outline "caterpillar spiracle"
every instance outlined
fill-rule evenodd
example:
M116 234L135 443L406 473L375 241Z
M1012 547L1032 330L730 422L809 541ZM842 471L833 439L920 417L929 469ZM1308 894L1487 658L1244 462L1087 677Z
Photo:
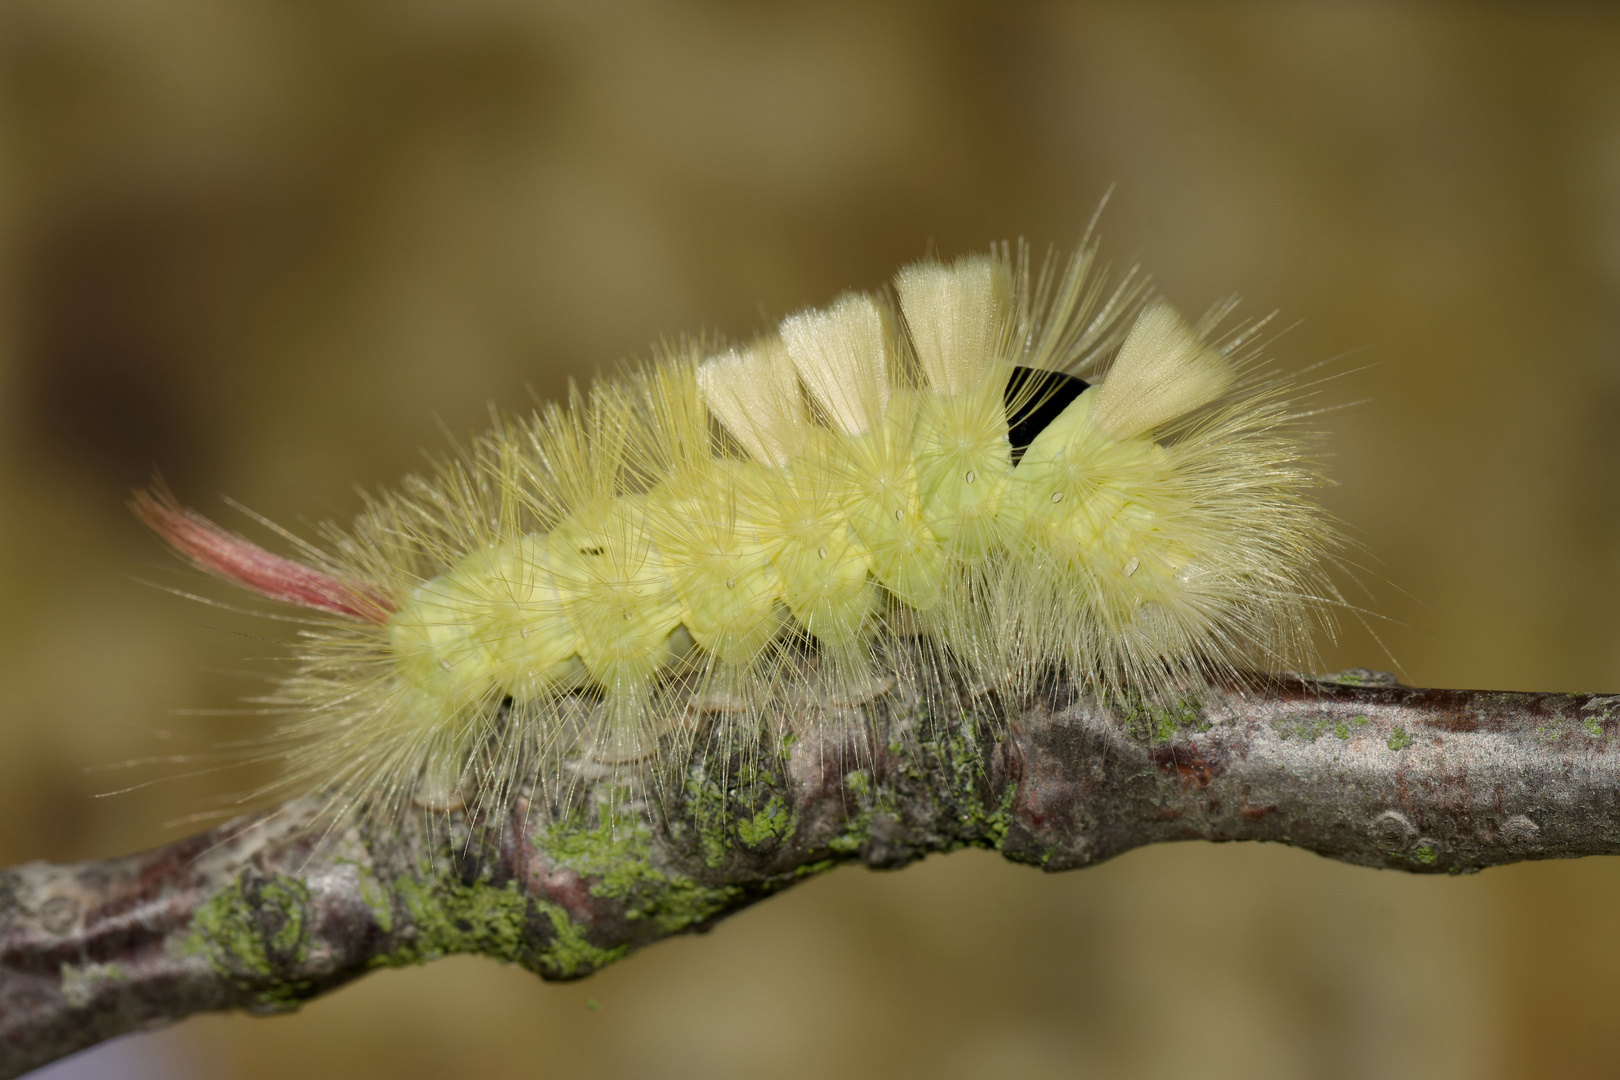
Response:
M1096 245L1088 240L1072 259L1032 265L1025 246L905 267L885 292L849 292L743 345L688 340L661 348L655 359L497 427L392 491L371 496L350 528L323 526L323 546L297 541L298 560L276 555L183 507L162 486L134 497L138 514L192 564L269 599L312 611L298 665L267 701L282 714L273 752L286 756L281 787L312 792L336 813L397 811L408 803L494 805L522 784L561 785L581 761L621 771L652 766L701 727L718 725L742 745L859 713L806 703L860 703L886 693L923 693L952 679L1016 704L1057 673L1100 692L1163 702L1208 679L1308 663L1313 628L1335 601L1321 566L1340 543L1333 521L1310 496L1322 482L1304 456L1295 384L1257 366L1254 325L1217 339L1214 329L1231 304L1191 323L1131 274L1110 288L1095 271Z

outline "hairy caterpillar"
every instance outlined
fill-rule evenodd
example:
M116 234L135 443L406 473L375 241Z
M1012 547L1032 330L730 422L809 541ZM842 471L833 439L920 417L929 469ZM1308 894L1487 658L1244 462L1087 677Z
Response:
M1034 273L1024 247L901 269L889 294L847 293L825 308L801 311L749 345L718 347L693 340L526 418L512 417L397 492L374 495L350 529L324 528L324 548L296 540L301 562L275 555L182 507L163 489L136 494L136 512L192 564L263 596L317 612L299 666L269 701L286 715L277 735L287 786L315 791L337 812L499 801L520 783L562 783L565 761L630 770L712 722L749 741L849 713L808 706L859 702L887 692L939 692L941 669L1014 701L1056 670L1102 691L1163 700L1202 680L1303 661L1330 591L1319 565L1339 541L1329 518L1308 496L1319 481L1304 461L1285 381L1254 372L1251 328L1217 342L1210 335L1230 304L1192 325L1130 275L1110 291L1093 272L1096 248L1089 240L1065 266L1048 260ZM938 665L921 673L914 660L919 642Z

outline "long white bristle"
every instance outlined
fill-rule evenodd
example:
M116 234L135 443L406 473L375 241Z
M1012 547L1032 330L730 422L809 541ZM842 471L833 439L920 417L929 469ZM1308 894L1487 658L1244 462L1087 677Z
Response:
M847 292L827 308L805 311L782 320L780 332L797 373L835 427L848 436L868 432L886 410L890 390L887 372L888 337L881 307L868 295Z
M979 385L1001 349L1010 314L1011 276L1007 264L988 255L960 258L953 263L923 262L901 269L894 282L917 356L932 389L943 396L954 397Z
M706 405L755 460L777 467L785 466L800 448L807 423L794 366L782 341L768 337L743 350L733 349L704 361L697 369L697 381Z
M1092 422L1113 438L1123 440L1139 436L1217 399L1230 388L1235 374L1226 359L1205 344L1172 306L1161 300L1150 304L1137 318L1103 384L1098 389L1091 415Z

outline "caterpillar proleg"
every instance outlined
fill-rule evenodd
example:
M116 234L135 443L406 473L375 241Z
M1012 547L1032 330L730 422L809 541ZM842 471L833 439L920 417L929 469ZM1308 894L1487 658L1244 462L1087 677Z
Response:
M1321 482L1305 459L1287 381L1255 368L1252 329L1217 340L1213 316L1191 323L1131 274L1110 290L1094 271L1096 246L1088 242L1070 262L1033 269L1024 246L902 268L888 293L849 292L743 345L688 340L529 417L512 417L396 491L373 495L349 529L326 527L324 547L300 543L298 560L277 556L183 508L162 488L135 495L136 512L192 564L262 596L314 612L299 665L270 700L284 715L277 737L287 786L316 792L334 811L390 812L407 802L494 804L521 784L562 785L569 763L651 770L702 725L721 725L741 742L790 738L804 725L849 713L807 706L940 691L939 671L1015 703L1056 670L1098 692L1164 702L1206 679L1308 663L1312 632L1332 595L1320 566L1340 541L1309 492Z

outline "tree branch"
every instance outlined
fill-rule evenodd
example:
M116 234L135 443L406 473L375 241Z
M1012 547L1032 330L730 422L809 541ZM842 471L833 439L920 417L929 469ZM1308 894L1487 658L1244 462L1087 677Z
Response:
M1257 689L1215 688L1173 710L1095 701L1060 685L1007 729L988 699L982 715L943 715L881 697L864 708L880 738L865 746L808 736L783 751L721 760L718 740L701 743L653 823L624 785L583 779L564 805L533 806L520 795L500 822L416 811L387 832L356 828L317 844L308 828L318 808L298 802L141 855L62 866L34 862L0 874L0 1077L11 1077L101 1040L208 1010L284 1011L371 970L471 951L518 963L550 980L581 977L667 935L706 930L726 915L845 860L895 868L928 854L977 845L1052 871L1079 867L1166 839L1265 840L1301 846L1347 862L1422 872L1468 872L1517 860L1620 852L1620 696L1421 690L1361 670L1320 682L1280 676Z

